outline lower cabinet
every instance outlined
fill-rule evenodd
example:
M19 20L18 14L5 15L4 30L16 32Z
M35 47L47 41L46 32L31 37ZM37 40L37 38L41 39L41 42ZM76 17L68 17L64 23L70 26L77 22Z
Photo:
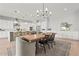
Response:
M59 31L58 33L57 31L56 37L59 38L66 38L75 40L79 40L79 36L78 32L65 31Z

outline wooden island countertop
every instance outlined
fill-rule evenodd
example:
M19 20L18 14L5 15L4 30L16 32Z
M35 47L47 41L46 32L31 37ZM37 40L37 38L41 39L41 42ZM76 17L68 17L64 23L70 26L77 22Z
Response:
M40 40L46 36L42 34L30 34L28 35L20 36L22 39L28 42L32 42Z
M46 37L44 36L47 35L55 34L57 33L48 32L47 33L37 34L27 34L19 37L22 39L28 42L32 42L36 41L41 40Z

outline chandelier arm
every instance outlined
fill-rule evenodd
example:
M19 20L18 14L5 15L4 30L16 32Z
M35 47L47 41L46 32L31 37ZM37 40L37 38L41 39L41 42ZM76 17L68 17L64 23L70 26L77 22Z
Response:
M44 2L43 4L43 13L44 11Z
M43 5L42 16L44 16L44 2Z

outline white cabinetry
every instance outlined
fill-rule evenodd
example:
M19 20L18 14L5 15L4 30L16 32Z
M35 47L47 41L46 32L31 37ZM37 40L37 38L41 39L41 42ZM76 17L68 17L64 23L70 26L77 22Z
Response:
M0 38L8 38L8 31L0 31Z
M75 32L67 31L57 31L56 34L57 32L56 37L61 38L66 38L78 40L79 39L79 35L78 32L74 31Z

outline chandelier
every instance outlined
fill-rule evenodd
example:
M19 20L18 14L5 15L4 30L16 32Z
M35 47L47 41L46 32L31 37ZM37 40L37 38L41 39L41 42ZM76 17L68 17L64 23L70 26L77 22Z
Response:
M44 3L43 3L43 10L37 10L36 14L37 13L37 16L48 17L48 16L51 16L52 12L48 10L48 8L45 8ZM45 8L45 9L44 8Z
M42 22L43 20L46 21L46 28L44 28L46 31L51 30L50 26L49 26L50 17L52 15L52 12L48 10L48 8L45 8L45 4L43 3L43 9L42 10L38 10L36 11L37 19L38 17L42 17L43 19L42 19ZM41 20L39 19L36 21L39 24ZM39 22L39 23L38 22Z

